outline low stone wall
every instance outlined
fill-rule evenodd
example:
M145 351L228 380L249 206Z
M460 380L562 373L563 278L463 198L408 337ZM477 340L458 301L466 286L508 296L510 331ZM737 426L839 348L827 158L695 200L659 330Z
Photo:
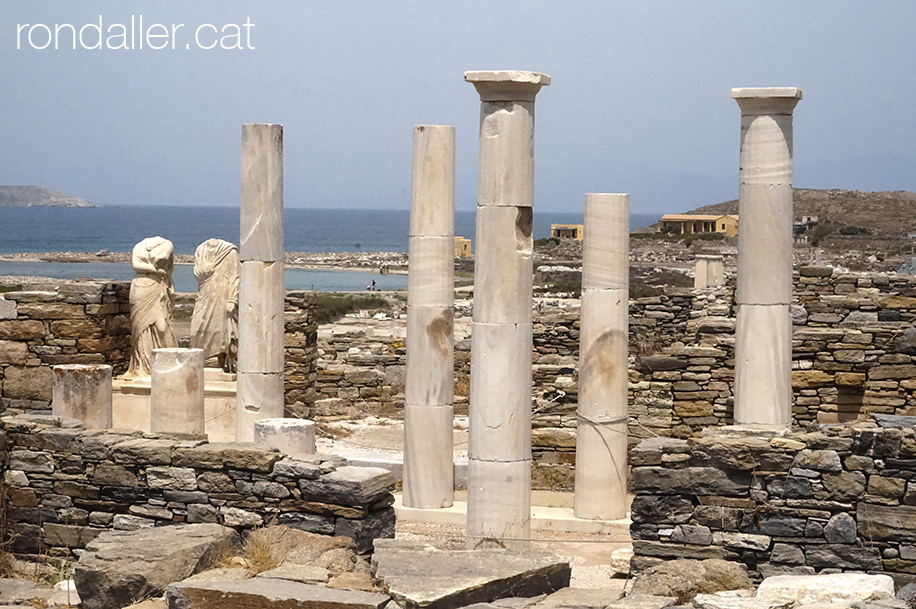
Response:
M873 414L873 421L827 427L811 433L798 432L775 438L725 436L721 431L688 440L665 438L647 439L631 450L630 488L633 493L631 534L635 551L630 565L634 573L673 558L719 558L745 563L754 579L780 574L805 574L853 571L891 574L899 585L916 581L916 429L916 418Z
M71 556L105 529L127 530L185 522L195 523L218 522L241 531L276 523L320 534L352 537L362 553L371 550L374 537L394 537L393 476L385 470L348 466L343 458L317 454L293 459L275 451L265 451L251 444L216 444L161 435L92 430L87 432L78 421L47 416L21 415L0 419L0 465L9 464L2 481L11 551L17 554Z
M114 375L126 372L130 355L129 284L121 282L108 283L88 282L63 284L38 291L10 292L0 295L0 396L0 411L10 407L22 410L45 411L50 409L52 386L51 366L61 364L107 364L112 366Z

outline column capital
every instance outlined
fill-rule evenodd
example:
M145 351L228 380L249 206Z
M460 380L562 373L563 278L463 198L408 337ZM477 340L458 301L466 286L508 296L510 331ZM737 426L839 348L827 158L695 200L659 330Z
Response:
M763 87L759 88L731 88L731 97L736 100L744 115L785 114L791 115L796 105L802 98L803 94L799 88L791 87Z
M469 71L464 74L465 80L474 85L483 102L510 101L528 101L532 102L542 86L548 86L551 82L550 76L539 72L504 70L494 71Z

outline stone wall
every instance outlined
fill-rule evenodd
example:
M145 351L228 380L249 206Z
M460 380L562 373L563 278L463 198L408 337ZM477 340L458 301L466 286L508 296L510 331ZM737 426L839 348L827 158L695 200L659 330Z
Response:
M284 320L285 326L284 344L285 350L284 386L287 416L308 418L317 395L314 387L316 378L318 353L317 344L318 325L317 318L317 296L314 292L302 291L286 291Z
M774 438L727 436L719 430L692 439L654 438L645 440L631 450L630 487L635 496L631 510L634 555L630 566L634 573L673 558L720 558L744 563L756 580L773 575L862 571L891 574L899 585L916 581L916 429L916 418L875 414L870 421L829 426L808 433L798 432Z
M52 385L51 366L59 364L110 364L116 377L126 371L130 356L130 310L128 282L89 282L63 284L38 291L7 292L0 297L0 413L7 408L47 412L50 408ZM317 395L313 388L317 369L317 329L316 296L313 292L288 291L285 300L285 400L288 414L307 418Z
M9 463L2 482L12 553L70 557L105 529L127 530L185 522L218 522L241 531L276 523L320 534L352 537L361 553L371 550L374 537L393 537L395 518L392 494L395 480L386 469L351 467L340 457L310 455L293 459L278 452L261 450L250 444L212 444L199 440L141 433L85 431L80 422L43 415L20 415L0 419L0 464Z
M10 292L0 295L0 384L0 411L10 407L24 410L45 411L50 408L52 385L51 366L59 364L110 364L115 375L126 371L130 355L129 284L121 282L111 283L89 282L64 284L37 291Z

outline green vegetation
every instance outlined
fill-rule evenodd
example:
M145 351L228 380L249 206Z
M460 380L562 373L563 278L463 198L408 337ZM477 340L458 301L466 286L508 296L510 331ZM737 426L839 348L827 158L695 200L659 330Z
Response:
M838 230L841 235L856 235L863 234L861 235L869 234L869 229L864 227L848 226L844 226Z
M23 286L21 285L9 286L0 286L0 293L6 293L11 292L22 291Z
M552 237L547 238L543 238L535 239L533 243L534 247L543 247L549 245L559 245L559 239Z
M319 324L330 323L339 319L350 313L361 310L386 310L390 308L388 303L383 297L368 295L353 296L338 293L318 292L317 297L317 320Z

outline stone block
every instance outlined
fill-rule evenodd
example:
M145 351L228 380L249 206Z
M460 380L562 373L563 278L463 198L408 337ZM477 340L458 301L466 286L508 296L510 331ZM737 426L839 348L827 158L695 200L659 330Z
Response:
M29 358L28 346L25 342L7 341L0 340L0 364L4 364L25 365Z
M303 500L336 503L348 506L367 506L384 497L393 490L396 482L393 476L388 470L372 467L359 467L345 466L337 469L314 480L300 479L299 487Z
M12 300L8 300L0 296L0 320L16 319L17 315L17 303Z
M393 539L395 535L396 514L392 507L370 512L365 518L359 519L337 518L335 526L335 535L339 537L350 537L354 542L358 552L363 553L370 552L373 548L373 540L381 538Z
M15 450L11 450L10 456L9 468L27 473L35 473L48 474L53 473L55 469L54 460L50 453L41 451Z
M857 507L856 514L858 525L858 534L865 539L881 541L916 541L916 507L910 506L887 506L859 503Z
M18 308L18 315L36 320L73 319L86 318L85 310L83 305L59 303L19 303Z
M631 470L630 485L631 492L637 493L699 495L718 495L736 497L747 496L750 485L750 475L743 472L727 472L711 467L691 467L676 469L654 466L636 467Z
M260 449L246 443L211 443L192 448L178 448L174 451L173 466L217 470L226 468L263 473L270 473L275 463L283 457L279 452Z
M197 487L196 471L190 468L170 467L149 467L146 469L147 483L150 488L154 488L183 491L195 491Z
M20 366L10 365L4 371L3 388L2 395L6 398L43 401L51 403L53 397L53 382L51 369L46 366Z

